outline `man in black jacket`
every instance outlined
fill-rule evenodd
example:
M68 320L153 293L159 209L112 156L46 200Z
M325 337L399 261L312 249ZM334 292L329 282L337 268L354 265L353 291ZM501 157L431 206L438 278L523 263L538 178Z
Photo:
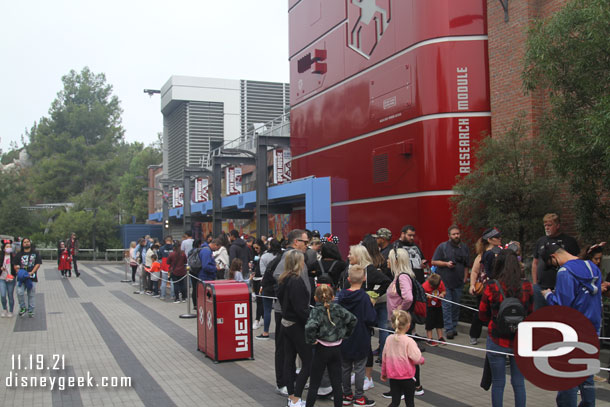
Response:
M17 294L20 307L19 315L22 316L26 313L25 294L27 290L27 300L28 306L27 311L30 318L34 316L35 302L36 285L38 281L37 277L37 273L42 263L41 255L33 248L30 238L24 238L22 241L21 251L13 258L13 268L18 277ZM19 280L19 269L24 269L28 274L23 281Z
M66 243L66 247L72 258L72 260L76 276L79 277L80 275L79 270L78 272L77 260L79 249L79 244L77 238L76 233L72 232L70 239L68 239Z
M239 258L242 262L242 272L243 278L248 279L249 273L249 268L248 264L250 260L249 250L245 241L241 239L237 230L234 229L230 231L230 237L231 245L229 249L229 258L230 264L235 258Z

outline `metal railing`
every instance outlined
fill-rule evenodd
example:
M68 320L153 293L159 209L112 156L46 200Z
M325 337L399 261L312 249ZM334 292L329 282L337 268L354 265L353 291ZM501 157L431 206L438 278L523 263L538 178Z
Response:
M230 149L237 150L245 150L253 153L256 152L257 136L290 137L290 113L288 112L264 124L257 127L242 137L241 136L228 142L222 146L212 150L207 154L202 157L200 162L202 167L210 169L212 164L212 157L221 155L222 151Z
M122 262L124 260L126 249L108 249L105 251L93 251L93 249L79 249L78 260L85 260L110 261ZM40 248L36 250L41 254L43 259L50 260L57 260L57 249L49 248Z

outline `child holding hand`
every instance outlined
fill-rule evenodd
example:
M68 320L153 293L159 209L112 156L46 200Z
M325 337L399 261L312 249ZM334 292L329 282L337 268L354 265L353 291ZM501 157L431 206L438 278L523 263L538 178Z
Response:
M414 377L416 364L424 364L424 360L418 347L414 340L405 334L410 329L411 319L409 314L402 310L395 310L392 315L391 322L395 332L387 338L383 353L382 364L381 380L385 382L390 378L390 390L392 397L391 407L399 407L401 398L404 394L405 403L407 407L414 407L414 402L415 382Z

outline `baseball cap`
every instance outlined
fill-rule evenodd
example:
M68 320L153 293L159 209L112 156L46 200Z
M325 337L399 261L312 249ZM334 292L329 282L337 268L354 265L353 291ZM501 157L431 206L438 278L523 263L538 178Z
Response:
M546 263L548 263L551 257L551 255L555 253L562 248L555 240L549 240L548 242L543 245L538 256Z
M373 236L376 238L382 238L388 240L390 240L392 236L392 234L390 230L386 228L380 228Z

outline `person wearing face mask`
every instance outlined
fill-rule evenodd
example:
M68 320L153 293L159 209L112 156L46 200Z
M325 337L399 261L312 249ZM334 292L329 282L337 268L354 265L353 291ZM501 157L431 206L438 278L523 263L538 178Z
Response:
M23 238L21 246L21 251L13 258L13 269L18 280L17 289L17 295L20 307L19 315L24 316L27 310L29 318L34 317L36 285L38 281L37 277L37 273L42 263L41 255L34 248L29 238ZM23 280L19 281L20 270L24 270L27 274ZM25 299L24 297L27 289L28 308L26 309Z
M13 317L14 301L15 273L11 266L13 258L13 254L11 240L6 239L2 241L2 248L0 254L0 298L2 305L2 311L0 317ZM7 299L8 301L8 310L7 307Z

